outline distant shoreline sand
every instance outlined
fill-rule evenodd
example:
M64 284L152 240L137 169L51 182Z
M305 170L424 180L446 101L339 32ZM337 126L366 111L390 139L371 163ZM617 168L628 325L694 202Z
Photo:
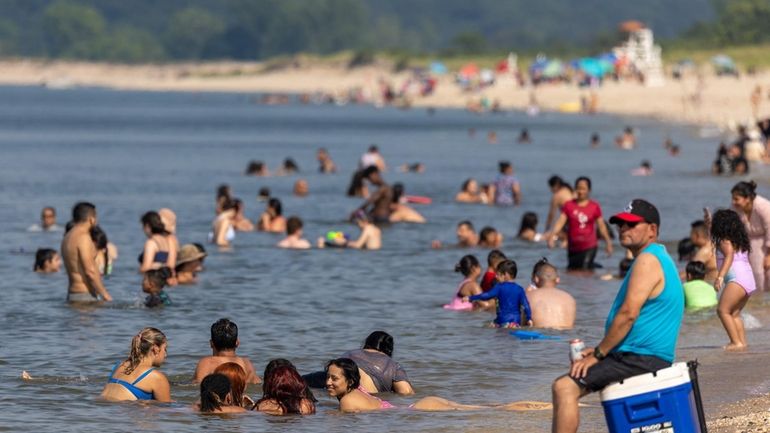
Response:
M378 81L382 78L389 80L397 90L409 77L409 73L392 73L388 67L368 66L353 69L324 63L270 69L266 63L219 62L191 64L131 65L18 59L0 61L0 85L45 85L51 88L93 86L124 90L203 92L300 93L320 92L337 94L359 86L375 96L379 91ZM607 82L597 89L598 113L648 117L666 121L724 128L752 120L750 96L756 85L762 86L763 94L759 107L759 118L770 116L770 72L739 78L706 75L700 85L694 76L686 76L680 81L668 79L663 86L648 88L634 82ZM462 92L452 81L451 75L440 78L435 92L431 96L413 98L412 107L463 108L471 101L485 96L491 101L498 99L503 109L526 109L530 99L530 89L518 87L510 77L500 77L495 85L478 92ZM579 104L580 98L588 95L588 90L572 85L557 84L539 86L536 90L537 101L541 110L555 111ZM692 102L700 86L700 104Z

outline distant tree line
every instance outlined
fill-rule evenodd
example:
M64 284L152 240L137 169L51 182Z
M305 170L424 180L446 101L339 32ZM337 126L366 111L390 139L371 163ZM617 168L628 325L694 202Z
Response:
M716 20L698 23L682 36L682 42L692 45L719 46L717 47L757 44L770 42L770 0L714 0L713 5L716 12Z
M698 21L709 22L718 12L718 21L708 24L701 24L690 32L693 37L713 37L752 40L763 38L765 34L733 34L736 16L748 19L746 8L766 14L768 0L717 0L716 8L711 5L712 0L638 0L632 3L613 0L504 0L247 0L0 0L0 57L20 56L132 62L226 59L251 60L301 52L325 54L345 50L367 53L384 50L412 53L437 53L448 55L534 49L551 50L565 47L586 46L607 40L619 21L632 18L648 22L661 36L677 36ZM752 26L766 19L767 15L756 14L754 21L741 21L739 27ZM762 33L758 26L754 33Z

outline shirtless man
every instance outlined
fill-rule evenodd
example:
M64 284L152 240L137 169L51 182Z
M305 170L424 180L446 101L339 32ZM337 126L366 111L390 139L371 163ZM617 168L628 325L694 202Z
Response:
M307 249L311 248L310 242L303 238L303 222L298 216L292 216L287 220L286 229L287 236L277 244L277 247L291 249Z
M211 325L211 335L210 346L212 350L212 356L207 356L201 359L197 364L193 379L193 383L198 383L209 374L213 373L216 368L222 364L229 362L234 362L241 366L245 371L247 384L256 384L261 383L261 379L257 375L251 362L247 357L236 356L236 350L240 343L238 337L238 329L236 324L228 319L223 318Z
M710 284L713 284L718 271L717 267L715 254L707 226L703 220L697 220L691 224L691 229L690 238L693 244L697 249L690 261L699 261L704 263L706 272L703 280Z
M391 206L393 195L392 188L384 182L379 169L375 166L368 166L363 173L363 178L367 179L370 183L378 188L357 210L363 210L367 212L371 220L376 224L389 223L389 219L391 214ZM367 210L371 205L371 210Z
M357 212L354 216L354 221L362 231L358 239L347 242L346 246L349 248L373 250L377 250L381 248L381 230L369 220L369 218L362 212Z
M475 247L479 245L479 236L475 230L472 223L466 219L457 224L456 234L458 241L457 248L464 248ZM433 240L430 246L435 249L442 248L443 246L442 242L438 240Z
M557 288L560 281L557 268L543 259L534 266L532 278L534 285L527 288L526 295L528 299L532 313L532 319L535 327L561 329L571 329L574 325L576 310L576 303L573 297L567 292Z
M572 188L560 177L555 175L548 179L548 185L552 192L552 196L549 210L546 221L545 229L546 231L550 230L555 219L559 214L564 204L575 197Z
M97 225L97 219L96 210L93 204L85 202L81 202L74 205L72 218L73 226L64 236L61 246L61 252L69 281L67 302L93 302L101 300L112 302L112 298L103 284L100 274L95 261L97 252L90 234L91 229Z

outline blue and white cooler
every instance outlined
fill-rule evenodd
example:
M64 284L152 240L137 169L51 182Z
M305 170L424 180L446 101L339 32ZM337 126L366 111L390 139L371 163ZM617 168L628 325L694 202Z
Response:
M694 370L697 366L696 362L687 363L681 362L656 372L635 376L607 386L599 394L603 406L609 433L707 433L701 427L703 418L697 379L697 375Z

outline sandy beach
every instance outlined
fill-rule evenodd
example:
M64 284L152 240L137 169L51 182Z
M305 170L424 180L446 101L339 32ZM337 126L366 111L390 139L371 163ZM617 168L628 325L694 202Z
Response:
M7 60L0 63L0 85L45 85L55 89L82 86L95 86L126 90L207 92L243 92L298 93L320 92L338 94L358 86L374 98L379 97L379 80L386 79L397 89L411 76L408 72L392 73L389 65L369 66L352 69L330 62L319 64L307 61L286 62L279 64L219 62L215 63L155 65L124 65L34 60ZM707 72L700 80L692 73L679 80L668 79L661 87L646 87L636 82L608 82L595 89L598 100L598 111L604 113L651 117L668 121L723 127L729 127L752 119L750 96L756 85L763 86L763 97L759 107L759 118L770 115L770 100L766 95L770 85L770 74L764 73L738 78L716 76ZM500 76L494 85L481 91L465 92L455 85L450 74L439 77L437 89L431 96L412 98L412 105L420 107L462 107L485 96L491 101L499 101L503 109L524 109L529 104L531 89L519 87L510 76ZM589 91L573 85L554 84L538 86L535 96L541 109L554 111L574 109L579 103L581 96L588 96Z

